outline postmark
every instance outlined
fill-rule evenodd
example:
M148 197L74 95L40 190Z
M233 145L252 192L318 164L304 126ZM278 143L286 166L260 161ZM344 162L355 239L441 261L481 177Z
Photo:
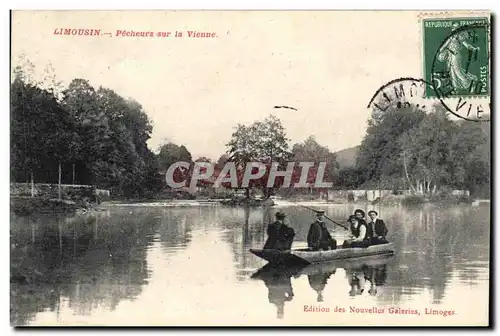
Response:
M367 107L372 109L372 117L376 118L379 114L384 113L392 109L410 108L411 107L426 111L428 102L425 99L425 91L427 86L432 85L421 78L405 77L401 77L388 82L379 88L372 97Z
M477 121L490 121L490 105L489 100L491 89L490 78L489 35L489 26L487 18L473 18L465 19L436 19L424 20L424 78L426 83L425 98L437 98L448 111L456 116L466 120Z

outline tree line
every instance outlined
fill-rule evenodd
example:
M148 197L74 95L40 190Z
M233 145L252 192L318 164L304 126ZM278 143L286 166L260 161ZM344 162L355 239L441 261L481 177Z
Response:
M95 185L100 188L110 189L113 194L119 196L135 196L152 194L161 188L161 177L158 173L158 165L156 156L148 147L146 143L152 133L152 125L142 106L136 101L122 97L110 89L102 87L95 88L86 79L74 79L66 88L54 87L45 88L24 68L16 67L11 87L11 180L17 182L54 183L83 184Z
M430 106L430 113L425 113L420 107L411 105L390 108L383 113L374 113L369 121L366 134L359 148L356 166L340 172L339 183L349 188L409 190L415 194L432 194L447 193L452 189L469 190L473 196L489 197L490 189L490 123L475 122L463 120L451 120L448 113L440 103Z

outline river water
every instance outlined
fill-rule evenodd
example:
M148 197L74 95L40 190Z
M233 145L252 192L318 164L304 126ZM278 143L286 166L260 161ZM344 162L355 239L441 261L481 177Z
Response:
M396 254L389 258L366 258L356 261L298 270L275 271L261 268L267 263L249 252L250 248L261 248L266 238L266 224L272 220L277 207L267 210L216 206L180 208L146 207L114 207L98 214L69 217L50 215L11 218L11 324L16 325L293 325L311 324L332 325L453 325L486 324L488 315L490 207L461 205L442 207L428 205L416 208L376 206L376 210L389 227L389 239L396 243ZM309 211L299 207L278 208L287 213L287 221L296 231L295 247L304 247L309 224L315 218ZM343 221L358 207L367 211L374 207L363 205L333 205L319 208L326 210L329 217ZM341 243L345 236L345 229L329 225L333 236Z

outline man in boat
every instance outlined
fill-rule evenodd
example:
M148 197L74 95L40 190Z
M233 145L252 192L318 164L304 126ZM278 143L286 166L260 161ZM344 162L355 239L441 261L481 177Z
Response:
M267 231L268 237L263 249L274 249L283 251L291 249L292 244L295 233L293 229L285 224L284 220L286 216L283 212L279 211L275 214L276 220L274 223L268 225Z
M324 222L324 211L316 211L316 221L310 225L309 231L307 237L308 247L313 251L323 250L336 249L337 244L336 240L332 238Z
M369 240L367 234L367 229L366 224L362 223L358 217L354 215L351 215L348 220L350 224L350 228L351 238L344 241L343 246L344 248L367 247L369 246Z
M378 218L378 213L374 210L372 210L367 213L371 221L367 225L368 233L368 237L370 240L370 245L375 245L388 243L385 237L387 236L388 230L383 220Z
M358 219L360 224L365 224L366 226L365 216L365 212L361 209L356 209L354 213L354 217L355 215Z

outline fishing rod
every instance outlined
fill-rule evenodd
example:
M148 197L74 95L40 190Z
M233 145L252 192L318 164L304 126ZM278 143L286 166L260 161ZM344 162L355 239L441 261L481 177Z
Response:
M337 222L325 215L323 215L325 218L338 225L342 227L347 230L349 230L349 228L345 226L344 225ZM303 205L299 204L300 206L305 208L311 211L315 212L317 213L322 211L320 211L316 210Z

